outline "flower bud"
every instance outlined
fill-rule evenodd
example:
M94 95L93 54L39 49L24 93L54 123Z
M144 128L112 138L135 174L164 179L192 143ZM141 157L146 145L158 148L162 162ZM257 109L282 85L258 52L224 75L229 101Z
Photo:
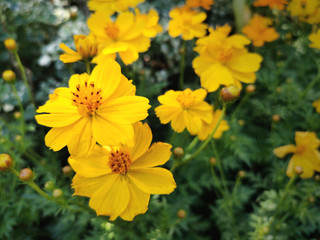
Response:
M70 175L72 173L72 169L71 166L67 165L63 167L62 170L63 174L66 175Z
M239 119L238 122L239 125L241 126L245 125L245 121L241 119Z
M303 173L303 168L300 166L295 166L294 169L295 174L300 175Z
M53 193L53 197L58 198L62 196L63 194L62 190L60 189L54 189L52 195Z
M315 175L314 177L316 181L320 181L320 175L316 174L318 175Z
M240 94L240 89L238 87L231 85L226 87L225 87L221 89L220 93L221 101L224 103L231 103L235 101L235 100L239 98Z
M239 172L238 170L238 175L241 179L245 177L246 176L246 172L242 170L240 170Z
M217 162L216 158L212 157L209 159L210 164L213 166L215 166Z
M47 181L44 186L45 189L49 191L53 190L54 189L54 185L52 181Z
M16 135L15 137L15 141L20 142L22 140L22 136L20 135Z
M5 40L4 43L5 47L10 51L15 50L17 49L17 45L15 40L11 38L9 38Z
M77 18L78 14L78 8L75 6L71 6L69 10L71 19L73 19Z
M15 111L17 112L13 112L15 113L13 114L16 119L18 119L22 116L21 112Z
M183 148L179 147L177 147L173 150L173 154L176 159L180 159L184 154L184 152Z
M13 162L13 161L10 155L5 153L1 154L0 155L0 172L3 171L7 170L12 166Z
M183 219L185 218L187 214L185 210L181 209L177 212L177 214L178 218Z
M5 81L9 83L14 81L16 78L16 77L15 73L11 70L6 70L2 72L2 77Z
M317 199L313 196L309 196L308 199L309 203L314 203L316 200Z
M275 122L279 122L280 120L280 116L278 114L274 114L272 117L272 121Z
M19 174L19 176L20 180L25 181L29 181L33 180L34 176L33 171L29 168L25 168L21 170Z
M264 234L268 234L270 230L269 227L265 226L264 228L263 226L263 232Z
M246 87L246 91L247 93L251 93L255 92L256 87L254 86L256 85L251 84Z

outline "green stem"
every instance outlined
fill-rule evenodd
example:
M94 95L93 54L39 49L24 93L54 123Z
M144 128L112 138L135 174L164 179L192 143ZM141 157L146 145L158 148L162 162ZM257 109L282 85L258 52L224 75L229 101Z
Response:
M320 71L315 78L310 83L303 92L300 96L300 100L301 99L306 96L310 89L317 83L320 78Z
M232 114L231 119L232 121L235 117L238 110L239 108L240 110L242 106L246 103L248 99L251 94L247 93L246 93L244 97L242 98L240 102L237 106L233 113Z
M182 91L184 88L184 76L185 64L186 48L186 42L185 40L181 40L183 41L182 44L181 51L180 68L179 85L179 87Z
M86 66L86 70L88 74L91 74L91 69L90 62L89 61L85 61Z
M170 142L171 145L173 145L175 138L177 133L174 131L171 138L169 142Z
M198 136L196 136L188 146L186 149L186 152L189 152L195 147L199 140Z
M36 109L36 104L31 90L30 85L28 81L24 66L23 65L21 61L18 53L17 50L14 50L13 53L16 60L18 64L18 67L20 71L22 79L23 79L24 83L27 88L28 94L30 98L35 109Z
M23 105L18 94L17 90L15 86L15 83L13 83L11 84L12 90L15 96L18 103L21 115L20 120L21 118L21 130L22 138L24 138L25 134L25 130L26 130L25 126L24 115L24 110Z
M214 151L215 156L217 160L217 165L220 173L223 186L225 191L228 192L228 188L226 183L226 179L222 164L222 162L219 155L218 151L214 142L211 142L212 147Z
M173 171L178 167L187 163L190 161L203 151L203 150L209 143L212 139L213 136L217 130L220 124L223 119L224 115L225 115L226 107L224 106L222 110L221 114L216 125L214 129L210 135L206 140L194 153L189 156L187 156L187 158L179 163L180 164L174 165L171 169L171 171Z

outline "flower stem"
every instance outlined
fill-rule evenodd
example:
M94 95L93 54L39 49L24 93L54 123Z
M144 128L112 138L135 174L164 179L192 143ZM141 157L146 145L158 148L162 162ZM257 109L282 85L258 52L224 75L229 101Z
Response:
M90 62L88 61L85 62L86 66L86 70L88 74L91 74L91 69Z
M187 146L186 151L189 152L190 151L195 147L199 140L198 136L194 137L194 138L191 143Z
M11 84L12 90L15 96L18 103L21 115L20 120L21 118L21 130L22 138L24 138L25 134L25 130L26 130L25 126L24 115L24 110L23 105L19 96L17 90L15 86L15 83L13 83Z
M180 67L179 85L179 87L182 91L184 88L184 76L185 64L186 48L186 42L185 40L181 40L184 42L182 42L182 46L180 52L181 52Z
M300 100L301 99L306 96L310 89L317 83L320 78L320 71L315 78L311 81L309 85L308 85L300 96Z
M23 79L24 83L27 88L28 94L35 109L36 109L36 105L31 89L30 85L28 81L24 66L23 65L21 61L18 53L16 49L15 51L13 51L14 56L18 64L18 67L20 71L22 79Z
M221 122L222 121L225 114L226 108L226 106L224 106L222 110L221 114L216 125L214 129L210 135L202 145L192 154L188 156L188 154L186 158L186 159L182 161L178 164L173 166L171 170L172 171L173 171L178 167L187 163L197 156L197 155L201 153L203 149L207 146L212 139L213 136L217 130Z

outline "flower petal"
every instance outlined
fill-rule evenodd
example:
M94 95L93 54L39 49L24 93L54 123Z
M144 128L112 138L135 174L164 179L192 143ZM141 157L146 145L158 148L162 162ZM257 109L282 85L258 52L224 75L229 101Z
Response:
M134 146L129 150L131 155L131 157L133 160L134 161L147 151L151 143L152 139L152 133L150 128L147 123L143 123L139 122L133 125L134 131Z
M72 185L71 185L75 190L74 195L82 196L91 197L93 193L97 191L108 179L108 175L99 176L99 177L90 178L84 177L78 174L76 174L73 179L72 181Z
M127 175L132 182L141 190L147 193L154 194L168 194L172 192L176 187L176 184L173 178L173 176L171 172L163 168L145 168L141 169L133 169L128 171Z
M287 145L279 147L273 150L273 152L277 157L282 158L289 153L294 153L296 150L296 146L291 144L292 145Z

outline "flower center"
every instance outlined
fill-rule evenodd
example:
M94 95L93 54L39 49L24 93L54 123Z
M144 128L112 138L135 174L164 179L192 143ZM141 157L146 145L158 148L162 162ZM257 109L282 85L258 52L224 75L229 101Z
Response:
M114 40L118 37L119 33L119 29L117 25L115 23L111 22L109 24L108 22L104 29L107 36L108 36L112 39Z
M113 174L114 173L121 174L125 174L129 171L131 162L131 158L128 152L123 149L118 149L120 150L113 150L111 151L109 156L109 160L108 164Z
M189 93L189 91L187 92L185 91L181 93L177 96L176 100L180 103L183 108L189 108L191 106L195 103L196 97L194 96L193 95L191 91Z
M304 154L302 153L306 150L306 146L300 145L299 144L296 148L296 153L299 154Z
M71 100L73 101L73 105L74 105L79 108L78 109L79 114L83 116L94 115L96 110L98 109L102 102L103 96L102 98L101 89L97 89L94 82L90 82L90 84L86 79L85 81L82 85L78 84L76 87L76 91L71 94L75 97Z
M223 49L218 52L216 56L217 60L223 63L225 63L232 59L233 55L233 51L230 47L230 49Z

